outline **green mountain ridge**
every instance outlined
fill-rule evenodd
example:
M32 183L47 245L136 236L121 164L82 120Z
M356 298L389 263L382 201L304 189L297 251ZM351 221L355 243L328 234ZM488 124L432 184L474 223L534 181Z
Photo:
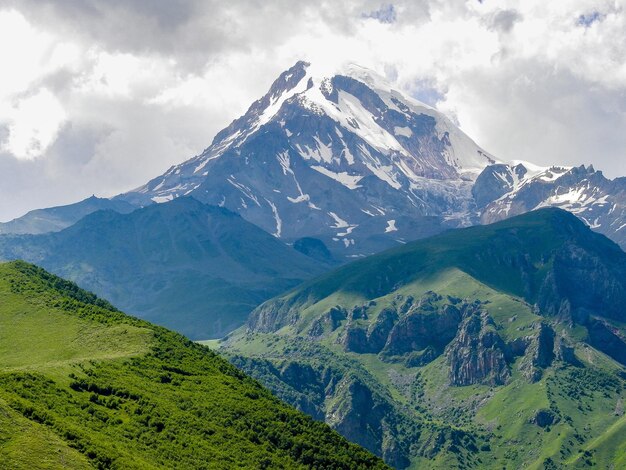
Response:
M382 462L320 423L282 403L257 383L209 350L175 333L121 313L106 302L68 282L31 265L19 261L0 265L0 468L22 469L47 468L155 469L166 468L386 468Z
M182 197L167 203L157 204L126 214L109 211L100 211L90 214L73 225L59 232L39 235L0 235L0 260L22 259L34 263L107 299L126 311L158 324L174 329L194 339L220 337L244 323L250 311L263 301L327 269L328 265L300 253L228 210L203 204L189 197Z
M380 456L395 468L582 468L595 465L601 468L619 468L626 458L626 447L618 435L624 428L623 404L626 394L626 255L616 244L590 230L573 215L557 209L543 209L491 225L451 231L345 265L259 306L251 315L246 329L238 330L219 344L231 361L269 387L275 394Z

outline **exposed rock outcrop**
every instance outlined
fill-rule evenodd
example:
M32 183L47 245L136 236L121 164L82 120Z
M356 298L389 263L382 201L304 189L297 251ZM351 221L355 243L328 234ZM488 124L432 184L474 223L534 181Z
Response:
M520 368L524 376L531 382L536 382L541 379L544 369L550 366L555 357L555 334L553 329L546 323L542 322L536 326L537 333L531 337L524 358L520 364Z
M382 456L387 463L395 468L401 469L410 465L408 444L397 439L398 433L397 424L400 417L387 401L381 397L363 382L354 376L347 376L340 381L327 401L326 422L339 432L350 440L359 444L376 454Z
M368 329L367 334L370 352L379 353L385 345L391 331L399 318L398 312L391 308L384 308L379 314L375 321L371 323Z
M367 331L365 327L349 325L341 337L340 340L345 350L358 353L366 353L370 352L367 336Z
M341 322L347 318L347 312L342 306L336 306L330 308L328 311L314 321L311 326L308 333L310 337L318 338L334 331L340 326Z
M559 420L558 416L550 409L540 409L534 414L530 421L531 423L535 424L540 427L544 428L550 426L555 423Z
M576 356L575 352L575 348L571 345L561 336L556 336L554 346L555 359L574 366L578 367L582 365L582 364Z
M275 299L277 300L267 302L255 309L249 317L247 326L249 331L264 332L264 333L277 331L284 326L295 323L299 317L299 307L283 299Z
M441 353L445 347L454 337L463 314L458 307L447 303L442 303L442 297L430 292L407 310L407 314L395 324L390 333L381 354L386 357L395 356L422 350L431 347Z
M506 345L495 330L495 324L487 312L477 311L469 314L462 322L454 339L446 349L446 357L450 368L449 379L451 385L460 386L476 384L502 385L506 383L510 376L506 358Z
M348 313L348 317L350 321L361 319L368 319L368 311L371 306L375 305L375 301L367 304L363 305L354 306Z

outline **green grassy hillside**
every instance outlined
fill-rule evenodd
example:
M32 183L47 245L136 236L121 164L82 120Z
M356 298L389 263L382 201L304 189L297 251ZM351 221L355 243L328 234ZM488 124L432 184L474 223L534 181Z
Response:
M605 315L614 314L626 321L622 305L626 302L626 288L622 281L626 276L626 254L613 241L588 229L580 220L563 210L549 208L536 211L490 225L454 230L423 240L419 240L349 264L302 284L289 293L280 297L291 308L302 309L338 292L358 298L369 299L379 297L417 280L426 280L447 269L456 268L498 291L523 298L530 303L549 300L541 297L551 294L558 296L570 296L574 307L605 309ZM584 251L589 265L567 265L569 250L576 248ZM561 277L554 293L545 290L554 287L546 283L546 276L552 272ZM601 279L584 277L585 271L601 270L605 278ZM612 295L608 298L604 294L608 291ZM599 259L600 265L592 265ZM584 288L576 291L581 284Z
M56 468L148 469L167 468L384 468L382 462L320 423L284 404L255 382L203 346L195 344L180 335L123 314L107 303L63 280L24 262L0 264L0 467L13 469Z
M572 215L558 210L542 210L492 225L452 231L346 265L262 305L250 317L248 328L237 331L218 345L240 367L263 382L280 397L330 425L355 442L373 451L395 468L579 468L596 465L600 468L619 468L626 457L623 414L626 397L626 328L626 254L606 238L592 232Z

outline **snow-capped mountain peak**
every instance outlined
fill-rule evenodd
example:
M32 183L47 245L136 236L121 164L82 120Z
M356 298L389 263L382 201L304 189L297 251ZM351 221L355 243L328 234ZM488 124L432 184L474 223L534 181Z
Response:
M315 136L314 145L296 146L296 150L306 159L313 159L323 165L322 173L327 175L344 173L328 166L341 160L333 160L329 154L343 154L346 165L351 165L360 159L368 171L397 190L402 186L401 178L418 185L421 177L441 179L474 179L483 168L495 160L480 148L441 113L393 88L388 82L374 72L353 64L343 67L337 74L330 76L317 75L308 63L300 61L279 76L266 95L252 104L246 113L216 135L211 146L200 155L168 171L165 176L177 184L168 184L167 178L154 185L149 184L136 191L145 193L152 192L158 187L158 194L153 195L153 200L162 201L193 189L204 176L206 165L225 154L228 150L238 148L273 121L279 121L288 139L292 137L293 131L285 120L277 116L296 105L302 113L310 113L329 118L335 123L335 133L341 141L336 143L320 135ZM355 133L365 145L354 153L342 139L344 133ZM384 162L371 155L370 148L386 157ZM329 146L338 144L339 151L330 150ZM185 185L179 185L178 180L185 180Z
M499 163L440 112L408 96L375 72L350 63L329 74L305 62L299 62L279 76L265 95L251 105L246 113L216 135L211 145L199 155L169 170L140 188L121 197L139 204L167 201L186 194L205 202L226 207L278 237L291 241L303 237L315 237L324 241L331 250L349 256L358 256L374 252L391 245L439 231L448 226L465 225L504 217L545 204L566 206L565 199L571 200L573 212L582 199L573 200L575 194L554 187L557 182L566 181L575 169L556 167L538 167L527 162Z
M592 166L568 167L555 166L549 167L540 167L524 162L514 162L510 165L494 165L485 169L477 179L472 192L478 207L481 221L485 224L543 207L558 207L575 214L592 228L612 238L626 248L626 178L610 180Z
M198 156L169 169L166 173L122 197L144 204L167 201L182 195L191 195L205 202L227 207L279 237L290 240L305 236L315 236L354 254L365 254L403 239L413 238L417 220L424 217L436 218L416 230L429 232L443 220L456 220L456 214L471 204L471 187L478 174L495 160L438 111L406 95L373 71L353 64L345 65L333 73L323 72L305 62L299 62L279 76L265 95L251 105L246 113L216 135L211 145ZM373 237L379 240L371 247L363 240Z

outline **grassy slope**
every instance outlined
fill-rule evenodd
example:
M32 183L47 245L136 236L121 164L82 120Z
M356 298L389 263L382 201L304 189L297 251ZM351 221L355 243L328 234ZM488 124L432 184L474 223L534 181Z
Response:
M413 410L416 422L437 422L455 425L470 432L487 433L488 451L479 453L478 461L464 463L479 468L542 468L546 465L586 465L611 462L615 465L626 457L626 446L618 445L621 422L614 412L618 400L625 399L625 383L618 375L622 368L608 357L590 347L578 342L576 352L586 367L578 368L557 362L538 383L530 384L519 372L517 363L512 366L512 380L504 387L477 386L453 387L448 385L446 359L441 357L426 366L409 368L405 364L384 362L378 355L347 353L338 343L345 325L319 341L321 346L334 354L338 363L347 357L360 363L398 406ZM385 252L340 268L315 280L306 283L281 297L298 313L297 321L279 329L280 341L272 334L245 335L241 330L222 345L229 353L260 359L268 359L280 365L293 358L298 338L306 337L312 322L334 306L339 305L348 309L374 299L376 306L368 311L369 322L399 294L417 297L431 290L439 294L487 302L485 308L494 320L499 334L505 342L532 333L532 326L540 320L531 306L546 265L541 262L543 254L559 247L569 235L567 227L561 229L567 222L558 211L547 210L491 226L477 227L451 232ZM515 263L496 263L518 257L520 240L528 258L536 264L535 278L523 285ZM537 409L555 409L561 420L552 427L542 428L530 422ZM575 343L586 336L585 328L579 325L572 328L557 324L558 332ZM414 453L412 467L449 468L450 460L434 461ZM611 254L617 247L600 239L598 248ZM412 378L412 384L419 384L419 395L415 395L405 383ZM620 251L614 258L619 261L624 255ZM546 237L546 227L553 231Z
M0 400L0 468L11 468L17 470L29 470L34 468L43 469L85 469L92 468L87 458L75 449L72 448L52 431L41 425L31 421L9 407L4 400Z
M602 253L605 262L620 265L626 258L624 252L613 242L584 228L583 224L570 214L557 209L543 209L490 225L454 230L423 240L419 240L354 262L304 283L281 297L300 309L322 302L330 296L340 294L347 297L373 299L397 290L398 286L407 285L417 281L423 284L447 269L459 269L495 290L534 302L546 271L551 267L550 260L544 260L546 253L550 253L567 242L573 235L585 244L587 249ZM519 264L527 260L535 268L526 281L520 274Z
M311 466L341 468L383 467L381 462L327 428L280 402L264 389L203 346L196 345L179 335L120 313L104 302L66 282L22 262L0 264L0 467L5 468L239 468L306 468Z
M401 363L384 362L378 355L347 353L336 343L342 328L320 342L321 346L333 354L338 364L347 358L358 363L393 400L397 407L414 410L413 419L419 423L430 422L456 426L469 432L486 435L491 450L479 454L480 461L466 462L470 468L543 468L546 458L563 465L585 466L591 463L616 465L626 459L626 445L621 433L626 425L614 412L618 400L625 399L624 382L612 374L620 367L602 354L590 348L579 356L590 360L583 369L560 364L549 370L541 381L531 384L513 367L513 378L506 386L494 387L479 385L452 387L447 384L447 367L443 356L423 367L410 368ZM458 270L451 270L424 283L417 281L403 287L400 292L417 296L429 290L488 301L486 308L498 325L500 335L507 341L528 334L531 325L539 320L528 304L518 299L493 290ZM278 338L275 334L235 335L223 346L229 354L268 360L283 364L291 359L312 363L315 359L297 355L294 327L285 327ZM446 468L460 464L444 453L435 460L415 455L410 468ZM537 409L557 409L562 418L555 426L543 429L530 422ZM392 381L394 377L413 377L412 383L420 382L423 393L418 398L408 393L408 385ZM323 306L315 304L306 310L304 324L328 307L324 301ZM398 291L376 299L378 310L384 308ZM329 305L342 305L343 295L330 296ZM594 461L584 454L585 450L596 456Z

